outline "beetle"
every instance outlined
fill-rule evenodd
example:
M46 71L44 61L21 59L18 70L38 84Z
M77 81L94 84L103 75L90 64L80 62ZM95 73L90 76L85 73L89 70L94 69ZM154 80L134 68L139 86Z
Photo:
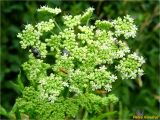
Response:
M107 94L107 91L101 89L97 89L95 92L98 94Z
M40 59L41 57L40 51L36 48L31 48L31 50L35 58Z
M59 68L59 72L60 71L65 74L68 74L68 71L63 68Z

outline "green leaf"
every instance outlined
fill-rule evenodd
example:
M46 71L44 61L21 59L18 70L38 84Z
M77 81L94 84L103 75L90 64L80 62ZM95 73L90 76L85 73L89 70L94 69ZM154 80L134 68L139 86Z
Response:
M100 115L97 117L92 118L92 120L101 120L110 116L112 116L118 113L116 112L118 111L111 111L113 112L108 112Z
M22 83L21 76L21 70L20 73L18 75L18 81L17 81L21 90L25 89L24 88L23 81Z
M9 81L9 82L5 84L6 88L10 88L13 89L18 93L22 92L22 90L20 86L12 81Z
M2 115L7 116L8 114L6 110L5 111L5 107L4 109L0 104L0 115Z

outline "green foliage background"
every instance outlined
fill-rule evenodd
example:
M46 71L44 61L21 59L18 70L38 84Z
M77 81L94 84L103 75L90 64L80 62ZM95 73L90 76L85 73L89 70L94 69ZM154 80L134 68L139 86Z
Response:
M1 1L1 47L0 45L1 53L1 65L0 80L1 88L0 96L1 94L1 99L0 113L2 118L6 118L7 113L11 110L15 102L15 99L21 94L18 88L14 83L16 83L18 74L20 71L20 66L27 58L27 53L20 48L19 40L16 36L18 32L19 32L23 29L25 24L31 23L35 23L41 16L37 16L36 11L40 6L47 5L50 7L60 7L64 14L78 14L82 12L87 8L91 6L95 8L94 19L104 19L108 20L116 18L119 16L123 16L127 14L131 15L135 19L135 23L139 28L136 39L131 41L129 40L127 41L129 45L134 51L138 51L144 56L146 60L146 64L144 66L145 75L140 79L129 81L123 81L113 88L113 92L119 97L120 101L114 109L118 111L117 119L128 119L135 115L137 111L143 111L145 115L160 115L160 88L159 71L160 65L158 60L160 47L159 35L160 23L159 24L160 6L159 1L154 0L146 1L141 0L139 1L130 1L126 0L118 1L79 1L74 0L72 1L66 1L51 0L47 1L8 1Z

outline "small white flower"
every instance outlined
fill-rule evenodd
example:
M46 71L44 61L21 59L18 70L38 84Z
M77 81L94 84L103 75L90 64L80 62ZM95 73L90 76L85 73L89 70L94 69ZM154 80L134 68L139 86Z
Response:
M140 57L139 58L139 62L142 64L146 63L145 62L145 60L142 56Z
M138 75L141 76L145 73L144 72L142 69L138 68Z
M49 93L55 96L58 96L60 93L60 91L58 90L51 90Z
M125 54L123 50L119 51L118 50L117 54L119 58L123 58L121 57L125 56Z
M45 85L47 83L45 79L40 80L39 82L41 85Z
M117 76L113 75L111 75L110 78L112 81L112 82L116 82L114 81L117 80Z
M90 83L92 87L92 91L94 91L98 89L101 89L102 86L97 84L92 81L90 81Z
M74 86L70 86L69 92L70 90L70 92L74 92L79 93L80 92L79 88L78 88Z
M69 87L69 84L66 82L62 82L62 85L65 87Z
M135 52L129 56L132 56L130 57L136 60L140 59L139 58L138 54Z
M104 49L105 50L109 48L107 44L105 42L104 45L103 43L101 47L100 45L100 49Z
M99 70L104 71L107 69L105 65L103 65L99 67Z
M130 74L131 79L135 79L137 75L136 72L137 71L132 71Z
M108 85L104 85L106 86L104 87L106 91L110 92L112 87L110 84L106 84Z
M57 98L56 96L52 95L51 94L48 98L48 101L52 102L53 104Z

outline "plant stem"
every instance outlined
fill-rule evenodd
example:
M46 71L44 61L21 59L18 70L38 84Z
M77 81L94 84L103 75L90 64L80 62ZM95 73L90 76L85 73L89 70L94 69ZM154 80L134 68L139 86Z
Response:
M56 25L61 32L62 32L62 30L55 20L54 21L55 25Z
M88 114L87 110L84 109L85 112L84 113L83 119L81 120L87 120Z
M88 26L90 18L87 20L86 26L87 25Z

